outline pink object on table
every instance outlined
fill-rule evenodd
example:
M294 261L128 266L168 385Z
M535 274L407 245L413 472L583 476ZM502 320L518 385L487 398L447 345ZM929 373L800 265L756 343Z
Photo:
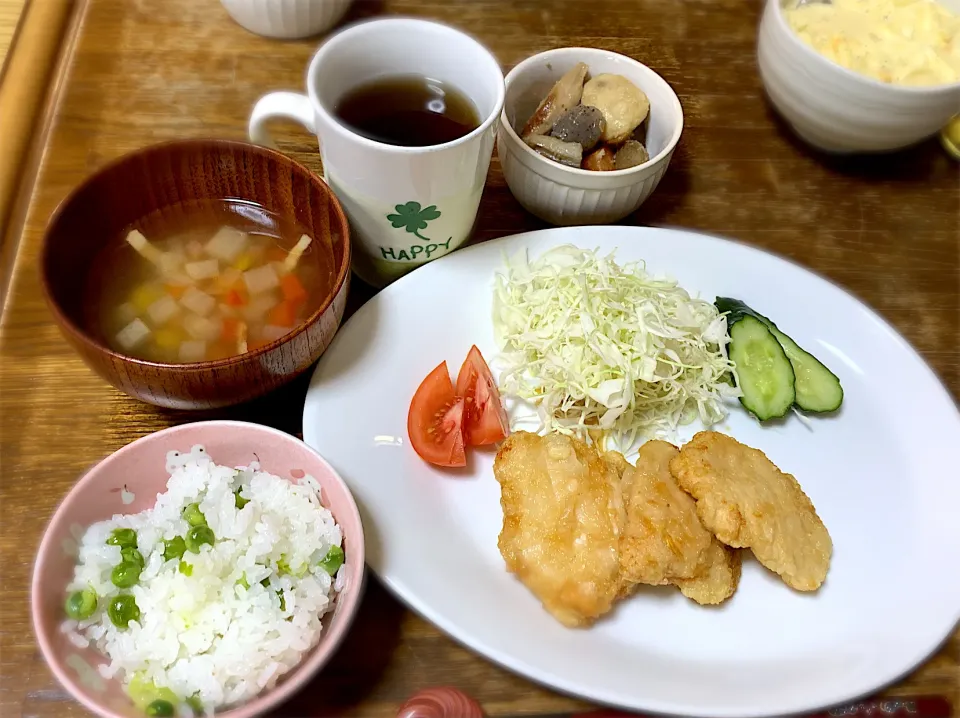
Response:
M44 534L34 567L31 596L32 624L44 658L58 680L73 697L101 718L144 718L116 680L103 680L96 667L108 661L93 648L78 649L59 629L65 617L66 586L73 576L78 538L89 525L117 514L135 513L155 505L157 494L167 489L166 454L172 450L188 452L199 443L216 463L241 467L257 459L262 469L288 480L305 472L320 483L322 500L342 529L346 579L332 611L324 617L320 642L276 686L243 705L216 714L222 718L253 718L269 711L295 693L328 662L344 638L359 607L364 577L364 536L358 509L345 483L319 454L292 435L261 425L232 421L214 421L186 424L142 437L112 454L84 474L59 505Z
M480 705L472 698L463 692L453 687L437 687L423 690L415 694L404 703L397 715L397 718L484 718L484 714Z

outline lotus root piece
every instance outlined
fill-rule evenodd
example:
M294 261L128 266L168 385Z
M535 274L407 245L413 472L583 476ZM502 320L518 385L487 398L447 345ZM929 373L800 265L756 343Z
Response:
M578 63L560 78L540 104L522 131L521 136L525 139L530 136L548 134L556 122L565 112L579 104L588 68L585 63Z
M533 135L524 139L526 144L545 157L560 163L580 168L583 150L580 144L573 142L566 142L550 136Z
M595 147L599 140L605 126L603 115L598 108L581 104L567 111L555 123L550 133L554 137L566 142L578 142L586 152Z
M617 145L628 139L633 131L644 121L649 111L649 100L643 92L624 76L611 74L602 74L593 78L584 86L581 100L583 104L597 107L603 114L606 125L601 137L602 142Z
M634 140L627 140L617 151L615 157L615 165L617 170L625 169L640 165L648 161L650 157L648 152L641 142Z
M616 169L615 162L615 153L614 149L606 145L604 145L594 151L582 160L582 169L597 171L611 171Z

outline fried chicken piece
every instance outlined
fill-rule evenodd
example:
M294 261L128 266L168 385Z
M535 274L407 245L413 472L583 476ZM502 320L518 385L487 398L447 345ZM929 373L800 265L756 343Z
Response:
M738 585L741 573L741 556L739 550L729 548L711 536L711 543L704 555L702 562L693 578L676 578L672 581L686 597L702 605L713 605L721 603L734 594Z
M630 593L637 583L653 585L674 584L689 598L701 604L717 604L729 598L736 589L740 574L739 555L722 545L702 524L697 514L695 501L678 486L670 471L670 461L680 454L676 447L664 441L653 440L645 443L640 449L636 466L624 474L623 481L627 519L620 543L621 576L624 582L624 594Z
M702 522L722 542L733 547L749 547L762 565L779 574L786 584L799 591L815 591L825 580L832 553L832 542L826 528L818 516L811 502L792 475L781 472L762 452L742 444L731 437L717 432L705 431L697 434L670 463L671 471L681 487L697 500L697 512Z
M673 444L652 439L641 446L635 467L627 473L624 482L629 486L624 499L627 515L627 522L620 541L620 563L623 579L628 582L655 585L669 584L673 578L693 578L714 538L704 527L697 516L695 501L678 487L670 472L670 461L680 453Z
M621 476L627 465L623 457L611 454L602 455L594 448L574 438L554 433L544 437L526 432L514 432L502 443L495 460L494 473L501 486L501 502L504 518L498 546L508 568L538 597L545 609L564 625L570 627L586 626L611 609L618 595L620 576L618 544L625 517L620 485Z

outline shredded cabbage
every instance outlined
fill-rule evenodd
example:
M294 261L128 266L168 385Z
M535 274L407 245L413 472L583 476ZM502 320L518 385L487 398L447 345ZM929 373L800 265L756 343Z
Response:
M616 264L614 257L568 245L550 250L531 262L526 252L511 261L495 280L494 329L501 352L496 364L504 367L499 376L500 391L534 404L543 429L600 441L604 447L626 451L640 438L674 438L678 427L699 418L706 427L717 423L727 416L724 399L738 397L733 362L728 358L726 317L711 303L691 297L675 280L650 277L643 263Z

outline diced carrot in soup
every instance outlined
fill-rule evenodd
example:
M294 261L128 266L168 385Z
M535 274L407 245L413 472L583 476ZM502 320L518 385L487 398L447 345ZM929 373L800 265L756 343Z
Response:
M275 306L269 313L267 319L270 324L285 327L292 327L296 319L296 307L290 301L283 301Z
M239 337L241 322L240 320L232 317L225 317L222 322L222 327L220 337L222 341L234 341Z
M282 293L286 301L298 304L306 301L308 295L306 290L296 274L290 273L281 277L280 284Z
M263 220L244 203L205 200L168 211L167 207L138 221L136 227L116 238L119 246L108 247L95 259L88 281L89 293L98 300L89 303L91 316L114 349L145 360L192 362L222 358L252 350L286 335L304 317L316 310L332 289L336 272L332 244L312 241L297 224L258 208Z
M243 277L242 272L232 267L228 267L219 274L214 283L216 287L215 293L220 294L224 294L232 290L238 290L243 288Z
M239 307L244 306L248 303L245 295L241 290L235 289L231 289L224 295L224 303L232 307Z

